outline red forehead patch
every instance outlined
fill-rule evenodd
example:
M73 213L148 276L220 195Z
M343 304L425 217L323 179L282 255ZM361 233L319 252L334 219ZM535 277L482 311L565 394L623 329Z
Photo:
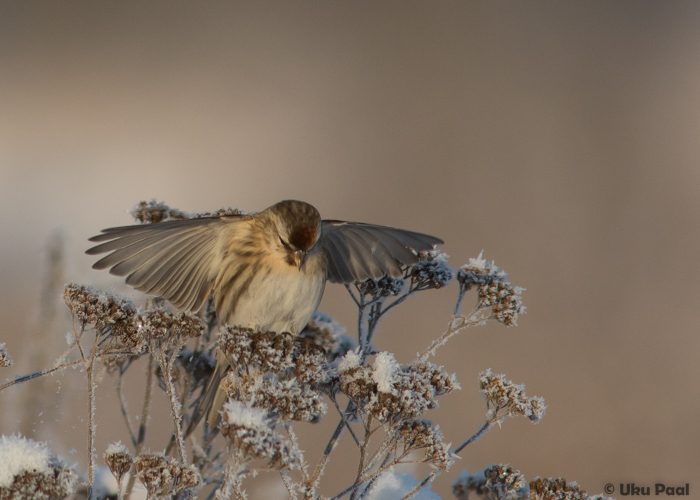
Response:
M295 227L289 237L289 243L294 247L301 250L307 250L312 247L316 240L316 228L309 225L302 224Z

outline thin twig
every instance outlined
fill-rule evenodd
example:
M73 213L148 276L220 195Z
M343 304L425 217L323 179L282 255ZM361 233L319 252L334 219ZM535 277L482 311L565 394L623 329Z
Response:
M143 448L149 415L153 381L154 366L153 365L153 355L149 353L147 369L146 392L144 397L144 401L140 423L137 441L135 448L135 456L139 456L141 453ZM134 487L136 476L131 474L127 485L125 499L129 500Z
M434 470L419 484L405 496L400 500L408 500L412 497L416 495L420 490L433 481L440 471Z
M367 421L364 426L365 428L365 433L364 440L361 447L360 452L360 458L357 475L357 480L363 473L365 465L365 461L367 457L367 451L372 433L371 428L372 415L371 414L367 416Z
M293 445L297 451L299 455L300 459L300 471L302 478L302 482L305 483L308 481L308 472L307 474L308 465L305 460L304 455L299 448L297 435L294 431L291 422L286 427L287 432Z
M474 442L479 440L484 434L488 432L493 425L498 421L497 417L495 416L491 419L486 421L482 426L477 432L458 447L454 451L454 453L458 453L468 445Z
M97 354L97 348L99 340L99 336L96 332L94 345L90 353L90 360L86 370L87 372L88 398L88 470L87 496L88 500L93 500L93 494L94 470L95 464L95 448L94 444L95 436L95 383L93 377L94 364Z
M334 404L341 418L342 419L358 447L360 446L359 440L352 429L349 422L347 420L345 413L340 408L335 397L331 395L330 399Z
M292 480L288 473L284 471L279 471L282 478L286 488L291 500L298 500L298 495L296 490L295 485Z
M73 341L60 357L54 362L54 366L60 365L73 349L77 345L82 358L84 359L85 357L79 342L84 332L85 324L81 325L80 333L76 333L76 327L74 315L71 313L73 320L74 337L75 337Z
M19 377L0 386L0 391L1 391L11 386L21 383L46 375L53 373L78 364L83 364L89 360L81 358L81 359L76 360L48 369L23 376Z
M183 465L187 465L187 458L181 426L182 417L179 411L181 406L179 402L172 378L172 370L177 354L185 342L179 341L174 348L170 359L166 360L162 347L150 346L151 351L157 353L156 359L160 365L171 407L171 416L173 420L175 439L179 460Z
M359 309L360 306L361 308L360 303L352 291L349 284L345 284L344 286Z
M468 317L462 316L453 316L446 331L437 339L433 340L430 345L418 358L420 360L425 360L432 354L434 355L436 349L445 344L450 338L458 333L463 329L480 323L486 319L477 314L479 310L475 309Z
M120 403L120 408L129 432L133 446L136 446L137 442L137 437L129 418L128 412L127 403L122 390L123 386L123 374L120 370L116 383L116 389L117 393Z
M342 432L345 427L345 420L341 419L329 441L319 462L309 482L306 483L307 489L306 497L309 497L316 489L321 476L329 459L331 454L337 445L338 441L342 434Z

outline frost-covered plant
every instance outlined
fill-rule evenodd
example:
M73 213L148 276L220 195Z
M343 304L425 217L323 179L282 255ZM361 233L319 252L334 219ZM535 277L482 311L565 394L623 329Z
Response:
M16 435L0 437L0 499L7 500L47 500L65 497L73 492L77 478L72 468L57 457L52 454L46 443L41 443Z
M129 299L74 283L67 285L62 295L74 322L68 348L53 367L0 386L5 387L75 365L82 365L87 373L88 411L88 463L86 496L93 498L100 492L95 489L95 369L100 368L114 378L127 433L127 444L113 443L105 450L102 458L116 480L119 499L132 496L136 480L143 485L149 498L192 498L202 491L217 498L245 498L245 479L263 470L281 475L290 498L321 499L321 479L339 442L347 432L360 453L355 477L350 484L339 487L331 499L414 498L437 498L428 485L442 472L450 469L464 448L509 417L521 415L538 424L545 412L543 398L527 398L523 388L488 370L481 372L478 385L486 402L486 420L483 426L455 448L436 424L426 418L444 396L461 387L454 375L429 360L438 349L464 328L480 325L492 319L510 327L524 311L521 288L511 286L504 272L480 256L455 272L448 264L448 256L440 251L420 252L418 264L404 268L401 278L383 277L346 286L358 310L356 342L346 335L343 327L327 316L317 312L299 336L219 324L210 302L199 315L168 310L161 298L150 299L139 309ZM447 286L456 278L459 287L453 315L446 330L412 361L400 364L391 352L375 350L373 343L380 319L415 293ZM516 499L531 491L540 499L554 499L560 490L570 494L574 487L535 480L528 490L520 473L502 465L490 467L477 476L460 477L454 487L455 496L465 499L470 492L486 499ZM226 398L218 425L196 432L196 410L219 357L233 367L221 382ZM162 454L143 450L154 384L168 395L173 435ZM293 429L324 418L339 420L317 464L310 463ZM124 375L138 358L147 358L144 402L136 426L124 399ZM140 203L131 214L141 223L239 213L236 208L205 214L188 214L153 201ZM51 470L64 489L53 489L50 498L60 498L70 494L75 477L69 468L47 461L42 473ZM396 465L427 464L431 470L422 480L395 473ZM468 314L461 314L463 298L475 288L475 304ZM10 498L2 488L13 487L0 472L0 499ZM0 344L0 367L12 362ZM0 471L7 459L0 445ZM20 439L3 437L10 444ZM90 346L86 332L94 336Z

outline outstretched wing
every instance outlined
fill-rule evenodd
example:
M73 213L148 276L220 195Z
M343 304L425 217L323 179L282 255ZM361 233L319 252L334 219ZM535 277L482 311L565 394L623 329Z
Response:
M328 260L327 279L335 283L350 283L370 278L378 279L386 275L393 277L402 277L401 265L409 266L418 263L418 258L412 250L417 252L430 250L444 241L429 235L388 227L359 223L323 220L321 242L325 249Z
M171 221L150 224L107 228L102 233L88 240L95 242L104 242L85 251L90 255L111 252L91 266L95 269L110 268L110 273L117 276L127 276L126 283L142 292L166 298L178 309L196 311L200 309L209 295L223 256L224 240L233 224L246 219L243 215Z

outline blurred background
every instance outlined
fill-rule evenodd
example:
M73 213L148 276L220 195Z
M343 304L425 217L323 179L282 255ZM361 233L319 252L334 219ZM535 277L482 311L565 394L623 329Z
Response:
M436 362L456 373L463 390L445 397L429 418L440 423L447 441L461 442L480 427L486 410L478 392L477 373L489 367L545 399L549 409L541 425L514 418L464 450L456 466L437 480L432 489L448 499L451 483L461 470L477 471L493 463L509 463L532 480L537 475L578 481L589 493L601 493L606 482L697 486L700 461L698 293L700 237L700 3L679 1L497 2L174 2L0 1L0 290L0 335L17 364L2 371L3 380L49 364L65 348L66 312L58 297L64 282L74 281L129 294L121 280L90 269L86 239L106 227L132 223L128 212L138 201L155 199L191 213L231 206L254 212L288 197L313 203L325 217L397 226L440 236L455 269L480 253L508 272L512 284L524 287L527 312L513 329L496 323L463 332L438 354ZM0 393L0 433L22 432L49 441L54 450L85 466L85 376L77 369ZM406 363L446 328L457 291L455 286L421 295L383 321L376 344ZM127 438L111 379L98 386L97 457L109 442ZM354 332L355 308L343 287L329 286L320 308ZM325 482L345 486L358 461L347 435ZM317 457L337 420L333 414L325 424L296 426L310 454ZM151 449L162 449L167 438L156 430L146 440ZM137 409L142 373L129 380ZM167 419L167 408L155 410L154 419ZM253 498L264 497L261 486L249 490ZM46 355L37 345L56 347Z

